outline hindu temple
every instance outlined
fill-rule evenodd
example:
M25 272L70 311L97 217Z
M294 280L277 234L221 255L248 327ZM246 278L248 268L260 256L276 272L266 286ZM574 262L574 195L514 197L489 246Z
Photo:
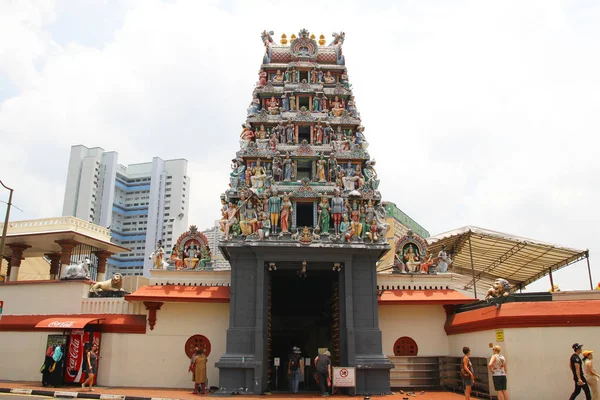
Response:
M218 362L220 386L227 391L241 387L252 387L255 393L263 392L269 386L273 354L284 353L293 347L331 349L333 364L357 367L357 393L389 393L391 364L383 353L377 314L376 262L389 248L385 238L388 229L374 161L368 152L368 144L349 78L342 49L345 35L340 31L327 46L323 35L319 41L304 28L289 43L283 37L279 46L275 44L271 32L262 32L265 53L240 138L239 148L233 157L229 184L222 196L221 225L226 237L218 245L231 265L231 314L225 353Z

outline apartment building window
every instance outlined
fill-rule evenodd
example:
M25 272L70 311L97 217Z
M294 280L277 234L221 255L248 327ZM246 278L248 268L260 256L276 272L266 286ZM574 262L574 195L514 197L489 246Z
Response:
M170 207L165 207L165 210L170 210Z
M167 179L172 179L172 176L167 176Z

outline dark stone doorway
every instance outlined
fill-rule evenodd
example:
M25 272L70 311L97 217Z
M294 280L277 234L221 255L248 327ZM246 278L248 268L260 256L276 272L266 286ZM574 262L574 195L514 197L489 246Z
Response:
M300 277L297 270L288 270L276 271L270 274L271 295L270 300L270 347L269 363L270 369L270 387L272 391L290 391L287 370L289 357L294 346L301 349L303 359L310 358L312 362L304 370L304 381L300 385L300 390L317 391L318 387L313 377L314 368L312 361L318 354L318 348L327 348L333 353L338 353L340 349L334 350L334 321L339 319L339 307L334 307L334 302L340 299L335 295L337 288L339 274L332 271L333 265L323 266L323 270L316 270L314 263L309 266L310 270L306 277ZM272 362L277 356L280 360L281 365L277 371Z

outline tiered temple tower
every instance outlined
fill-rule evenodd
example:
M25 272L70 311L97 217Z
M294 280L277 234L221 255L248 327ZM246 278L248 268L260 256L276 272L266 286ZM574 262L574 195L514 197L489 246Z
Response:
M232 267L231 312L226 353L217 364L220 369L220 386L229 393L243 389L259 394L273 386L270 367L273 363L271 343L271 310L275 301L271 296L278 274L297 272L299 278L323 274L323 279L331 279L334 302L330 334L334 365L357 367L357 393L388 393L390 388L389 371L391 365L382 352L377 313L376 261L389 247L384 240L387 229L375 164L367 152L368 144L352 92L342 52L345 33L335 33L333 42L326 46L323 34L318 41L304 28L288 42L284 34L279 45L275 45L270 32L264 31L262 35L265 51L259 77L240 137L240 147L232 163L229 186L222 196L221 225L226 237L219 245Z

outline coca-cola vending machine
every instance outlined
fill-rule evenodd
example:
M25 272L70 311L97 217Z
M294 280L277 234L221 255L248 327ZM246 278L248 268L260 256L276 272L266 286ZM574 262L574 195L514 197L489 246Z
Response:
M84 347L87 342L90 348L94 345L98 345L98 357L100 354L101 332L86 332L82 330L72 330L69 339L68 351L66 352L65 377L65 383L82 383L86 377L83 371L83 365ZM96 384L97 374L94 380L94 384Z

